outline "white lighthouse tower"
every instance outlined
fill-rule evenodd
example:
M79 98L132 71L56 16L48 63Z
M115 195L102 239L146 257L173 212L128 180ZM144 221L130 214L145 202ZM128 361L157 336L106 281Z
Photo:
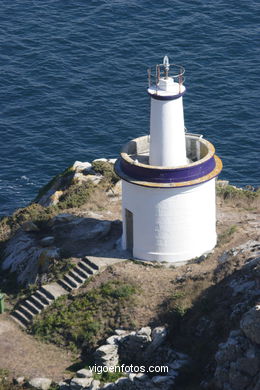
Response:
M215 179L222 169L222 162L215 154L214 146L200 135L185 133L183 106L183 96L186 90L183 84L184 67L169 64L168 57L164 57L163 64L156 65L154 74L148 69L149 83L148 93L151 98L150 135L137 138L129 142L123 147L120 158L116 162L115 171L122 179L122 207L123 227L122 246L131 252L134 258L144 260L170 262L174 264L181 264L212 250L216 244L216 214Z

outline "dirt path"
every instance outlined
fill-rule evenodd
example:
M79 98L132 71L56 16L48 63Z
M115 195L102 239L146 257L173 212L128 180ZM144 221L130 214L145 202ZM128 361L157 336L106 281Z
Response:
M65 374L65 370L69 368L73 363L71 354L53 345L44 344L22 331L19 326L9 319L7 314L5 314L0 316L0 368L9 370L10 376L17 376L34 377L38 376L51 378L56 381L58 381L70 375Z

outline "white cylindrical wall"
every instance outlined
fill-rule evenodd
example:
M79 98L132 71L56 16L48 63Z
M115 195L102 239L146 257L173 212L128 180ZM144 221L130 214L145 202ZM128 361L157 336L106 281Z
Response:
M187 164L185 140L183 105L182 96L174 100L158 100L151 98L150 129L150 157L149 161L150 165L159 166L179 166Z
M127 230L126 213L132 212L132 230L133 256L138 259L153 261L162 261L171 262L177 264L199 256L213 249L216 244L216 219L215 196L215 179L211 179L210 181L188 187L176 188L153 188L138 186L123 180L122 189L122 200L123 232L122 243L123 249L127 249L127 240L129 241Z

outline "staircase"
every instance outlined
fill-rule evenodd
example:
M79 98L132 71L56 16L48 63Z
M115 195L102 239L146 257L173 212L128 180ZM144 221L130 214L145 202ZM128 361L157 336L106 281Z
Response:
M50 305L59 297L67 294L71 291L80 287L92 275L96 273L100 270L100 266L86 257L81 259L75 267L71 270L61 279L56 282L45 285L36 290L30 297L23 301L19 305L11 314L11 316L18 324L24 328L27 328L31 323L35 315L39 314L44 309Z

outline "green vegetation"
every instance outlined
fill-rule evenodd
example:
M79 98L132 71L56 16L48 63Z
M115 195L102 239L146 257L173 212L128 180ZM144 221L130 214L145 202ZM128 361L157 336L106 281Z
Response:
M49 207L44 207L35 203L33 203L26 207L18 209L14 212L12 216L2 218L0 222L0 241L3 241L9 238L10 234L16 230L24 223L28 221L32 221L40 225L48 220L57 214L57 206Z
M92 167L95 172L103 175L106 181L110 182L111 184L115 184L119 179L119 178L114 171L113 166L113 165L107 162L100 161L96 161L92 163Z
M74 351L81 350L83 346L88 349L95 347L98 340L108 336L115 328L129 322L129 309L133 301L132 298L137 290L135 286L118 281L112 281L103 284L98 288L89 291L85 294L76 296L62 297L56 300L51 307L42 313L34 322L31 329L32 333L44 340L48 342L53 342L61 346L67 347Z
M229 227L222 233L218 236L218 240L217 245L219 245L228 242L236 231L237 231L237 225L232 225Z
M260 193L259 189L258 191L252 191L244 189L237 188L231 185L224 186L216 184L216 189L217 195L221 197L225 200L231 199L236 200L246 199L247 200L253 200L257 198Z
M0 368L0 390L16 390L21 389L21 387L12 383L8 377L9 375L9 371L6 369L4 369Z
M70 186L62 195L59 200L58 207L61 210L71 208L76 208L80 207L86 203L90 196L93 192L95 187L93 183L91 182L87 182L89 183L82 183L81 185L75 184Z
M95 373L94 372L94 376L93 374L94 379L101 381L101 383L112 383L116 381L118 379L125 376L122 372L102 372L101 374Z

